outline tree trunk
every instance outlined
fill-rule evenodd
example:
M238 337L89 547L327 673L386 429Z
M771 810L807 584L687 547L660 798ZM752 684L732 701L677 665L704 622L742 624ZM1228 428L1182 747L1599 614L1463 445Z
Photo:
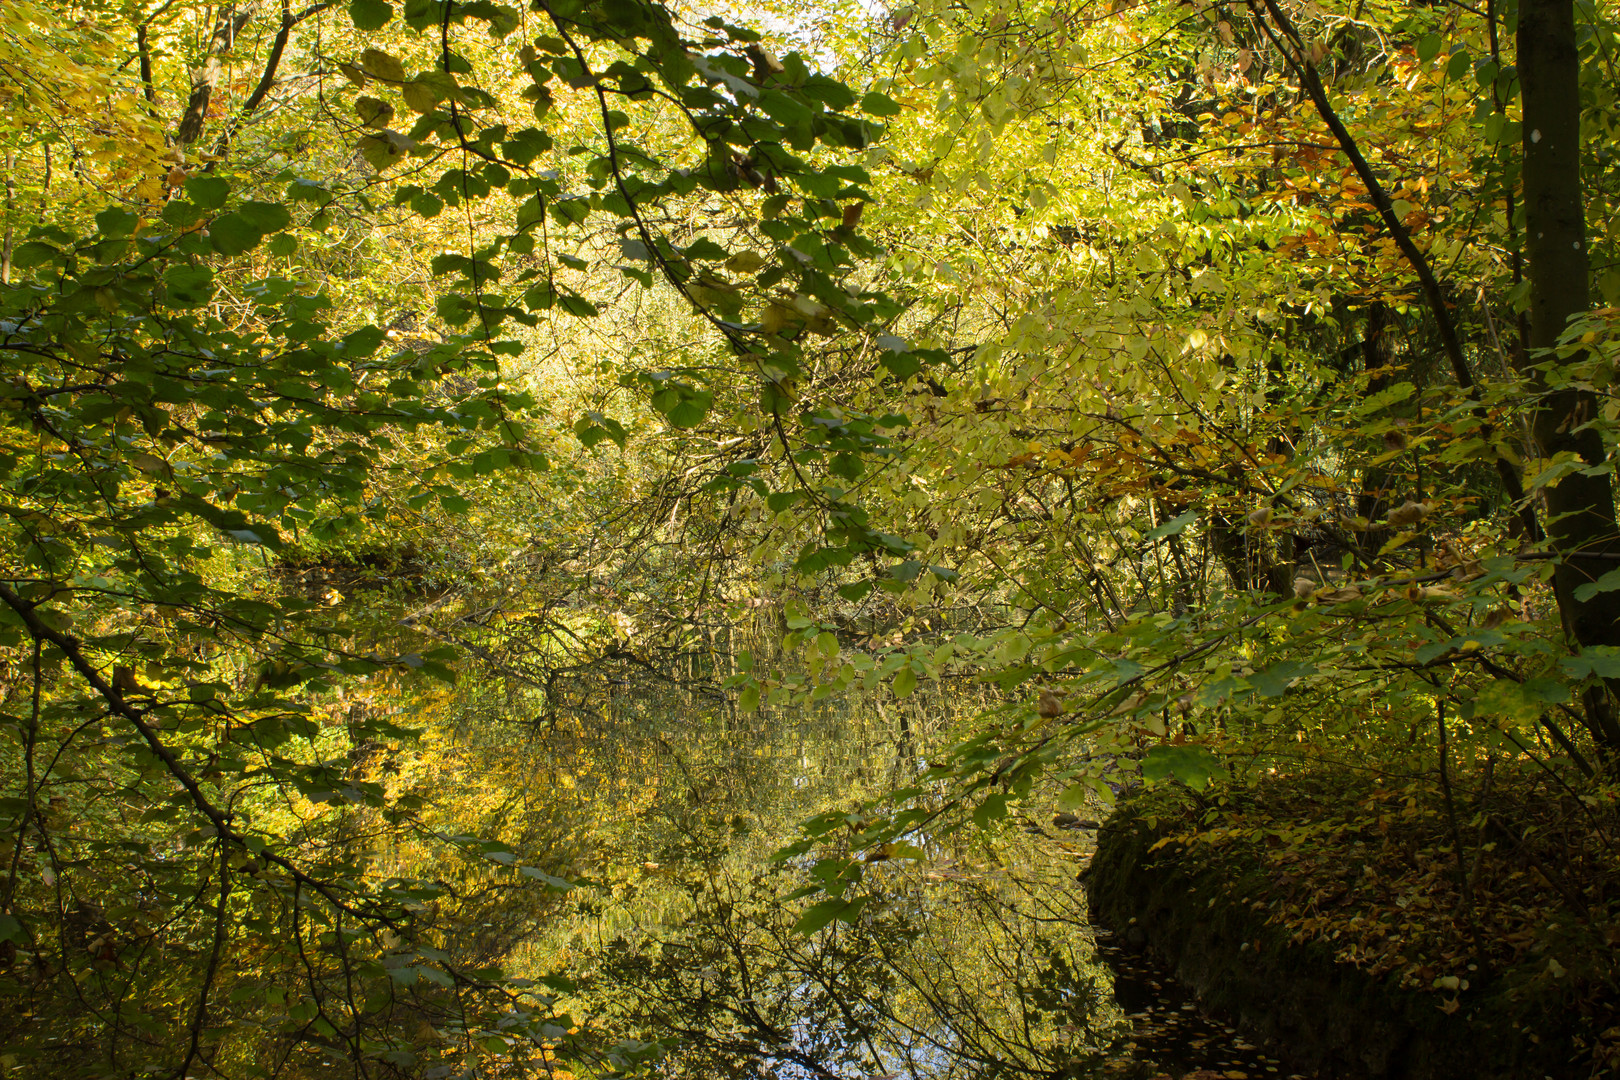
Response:
M1528 257L1530 345L1533 353L1553 348L1570 319L1588 307L1588 266L1580 172L1579 62L1572 0L1523 0L1517 34L1517 62L1523 97L1525 237ZM1620 551L1613 490L1600 434L1586 424L1595 417L1596 403L1593 393L1572 389L1546 391L1532 423L1533 435L1544 458L1570 451L1596 469L1596 475L1571 474L1545 489L1548 540L1561 558L1553 583L1564 628L1576 647L1620 646L1620 605L1613 594L1600 594L1584 602L1575 599L1574 590L1620 565L1612 557ZM1601 693L1587 696L1588 727L1597 743L1610 752L1620 750L1620 733L1611 699ZM1540 389L1547 389L1539 376L1533 375Z
M175 135L176 142L186 146L195 143L203 133L212 96L217 86L223 70L222 56L233 48L237 36L255 16L262 4L261 0L240 4L222 4L218 11L214 27L201 64L192 73L192 90Z

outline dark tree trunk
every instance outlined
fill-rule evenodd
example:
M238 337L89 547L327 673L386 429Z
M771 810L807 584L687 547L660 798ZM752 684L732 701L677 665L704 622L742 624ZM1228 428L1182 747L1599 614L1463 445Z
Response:
M1376 556L1391 537L1390 530L1372 524L1383 518L1389 508L1390 469L1383 464L1367 467L1363 474L1361 490L1357 498L1356 514L1368 523L1367 531L1362 534L1361 545L1367 556ZM1379 372L1369 378L1366 395L1371 398L1389 388L1392 381L1386 370L1390 363L1392 353L1389 329L1389 307L1381 300L1369 305L1366 330L1361 345L1364 372Z
M1217 512L1211 515L1209 523L1212 545L1234 589L1241 592L1257 591L1276 599L1290 595L1292 588L1291 563L1281 562L1271 556L1273 544L1263 528L1246 528L1242 517L1235 520ZM1291 549L1293 539L1290 535L1285 543Z
M1517 62L1523 96L1525 241L1528 255L1530 346L1533 352L1553 347L1570 319L1588 307L1588 266L1580 172L1579 60L1572 0L1522 0L1517 35ZM1612 484L1608 472L1598 468L1595 475L1570 474L1545 490L1548 541L1562 557L1553 584L1565 630L1578 647L1620 646L1620 606L1614 594L1600 594L1582 603L1574 597L1576 588L1619 566L1611 557L1620 551ZM1533 434L1543 457L1570 451L1592 466L1601 465L1606 457L1599 432L1586 425L1596 414L1593 394L1571 388L1547 391L1533 421ZM1620 733L1611 699L1596 693L1587 697L1588 725L1595 740L1609 751L1620 750Z

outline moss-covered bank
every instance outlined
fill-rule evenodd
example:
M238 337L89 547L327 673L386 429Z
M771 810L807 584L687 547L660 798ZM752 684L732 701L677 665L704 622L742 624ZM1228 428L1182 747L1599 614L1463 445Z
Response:
M1340 931L1333 928L1331 916L1366 919L1353 894L1340 905L1322 905L1307 919L1285 917L1289 897L1324 893L1305 873L1282 873L1264 845L1199 843L1196 834L1232 814L1161 792L1142 795L1119 810L1103 827L1092 863L1083 876L1096 922L1161 955L1208 1009L1220 1013L1323 1078L1530 1080L1611 1075L1605 1060L1612 1009L1592 1005L1593 981L1576 975L1548 978L1549 955L1540 947L1513 954L1520 962L1482 962L1468 965L1469 980L1439 976L1420 988L1412 976L1376 963L1345 963ZM1327 850L1323 864L1341 863L1346 881L1361 874L1369 854L1341 841L1338 851ZM1492 927L1475 925L1469 933L1488 937ZM1612 955L1587 959L1612 968ZM1599 979L1595 994L1607 994L1607 980ZM1335 841L1318 838L1329 850Z

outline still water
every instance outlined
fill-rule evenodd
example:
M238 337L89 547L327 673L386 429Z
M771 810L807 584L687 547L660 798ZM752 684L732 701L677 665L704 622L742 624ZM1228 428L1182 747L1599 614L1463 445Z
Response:
M512 959L537 974L565 974L579 987L563 1005L632 1049L656 1041L658 1073L674 1077L782 1078L786 1080L984 1080L1026 1077L1221 1078L1300 1077L1230 1028L1203 1016L1164 972L1087 921L1085 899L1076 881L1095 841L1092 829L1056 826L1052 808L1030 804L988 833L972 828L919 838L928 858L871 864L848 896L867 899L858 916L805 937L793 925L813 899L797 895L808 880L802 862L772 862L771 853L796 839L796 823L827 810L849 811L906 783L952 735L953 723L983 703L921 689L904 703L871 698L740 715L709 683L587 671L555 685L523 747L525 783L570 802L566 814L591 823L572 868L595 883L573 893L561 918L520 947Z

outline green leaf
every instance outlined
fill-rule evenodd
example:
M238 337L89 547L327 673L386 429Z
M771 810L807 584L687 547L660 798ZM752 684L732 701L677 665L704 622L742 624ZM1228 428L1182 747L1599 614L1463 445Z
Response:
M550 205L550 210L557 223L565 226L585 221L590 211L589 203L581 198L568 197L555 199Z
M894 580L902 582L912 582L921 574L924 564L919 560L911 559L898 563L890 569L890 577Z
M923 363L922 357L912 351L902 352L886 351L880 357L880 361L883 367L892 373L896 378L905 379L915 375L922 369Z
M805 492L797 490L773 492L766 496L767 509L774 513L783 511L805 498Z
M1547 704L1540 696L1533 697L1527 694L1523 685L1511 679L1497 679L1487 684L1474 695L1473 703L1476 716L1499 717L1522 722L1533 721L1545 711Z
M314 180L299 178L288 184L284 195L292 202L306 202L324 205L332 199L331 191L324 185Z
M286 228L291 222L290 214L282 204L260 201L247 201L240 206L236 213L262 233L266 234Z
M865 465L861 457L851 453L838 453L832 460L828 469L835 475L848 480L856 480L863 474Z
M61 257L62 253L58 248L40 241L29 241L18 246L13 255L13 265L20 269L30 269L47 264Z
M526 128L516 133L501 144L502 152L508 160L520 165L527 165L552 147L552 139L546 132L532 128Z
M707 414L712 400L712 392L689 390L676 396L674 400L661 403L655 400L655 406L661 409L672 426L682 429L694 427L703 421Z
M1160 525L1145 536L1144 540L1150 542L1177 535L1199 519L1197 510L1190 510Z
M892 688L894 695L898 698L904 698L910 695L916 687L918 679L915 670L908 664L901 668L894 678Z
M1620 568L1608 572L1594 582L1589 582L1576 587L1573 594L1576 600L1583 603L1589 601L1601 593L1611 591L1620 590Z
M833 898L819 902L809 907L792 928L793 933L804 936L809 936L819 931L836 919L850 924L854 923L868 902L868 898L863 897L852 900Z
M401 89L401 95L405 105L417 114L426 114L432 112L442 98L433 89L419 77L407 83Z
M1008 812L1007 807L1009 796L1007 792L993 792L974 810L971 816L974 823L981 828L988 828L993 821L1006 817Z
M1593 676L1606 679L1620 679L1620 648L1605 646L1594 646L1583 649L1580 654L1564 658L1561 662L1562 668L1571 679L1580 680Z
M431 26L442 25L442 13L449 0L405 0L403 7L403 19L410 28L421 31Z
M473 304L464 295L453 293L441 296L435 303L436 314L446 323L453 327L460 327L470 321L475 311Z
M707 238L700 238L683 249L683 253L687 258L711 261L727 259L729 254L726 250L713 241Z
M224 179L208 174L198 174L187 178L184 186L187 197L196 205L205 209L218 209L224 206L231 187Z
M1090 784L1078 782L1069 785L1061 792L1057 800L1057 805L1060 810L1067 811L1072 811L1086 805L1090 793L1092 789Z
M378 98L367 96L362 96L356 99L354 107L361 124L366 127L377 129L385 128L393 118L395 110L392 105Z
M204 266L194 266L180 264L169 267L163 275L169 303L176 308L186 308L199 307L209 302L214 294L212 270Z
M1172 777L1195 790L1201 790L1223 771L1217 756L1202 746L1159 744L1149 748L1140 770L1145 780L1159 783Z
M901 111L901 106L888 96L877 92L869 92L861 99L861 107L863 111L874 116L887 117L898 115Z
M575 887L572 882L548 873L536 867L527 865L521 865L516 867L522 875L538 881L547 886L548 891L559 892L571 891Z
M349 8L352 22L356 30L371 31L380 29L392 19L394 12L393 5L385 0L351 0Z
M745 250L731 255L723 264L724 268L736 274L753 274L763 268L767 262L766 258L756 251L750 250Z
M242 214L231 213L216 217L209 227L209 238L216 251L225 256L234 256L242 254L257 246L262 241L264 233Z
M400 83L406 79L402 63L398 58L386 52L373 48L368 48L361 55L360 66L368 75L387 82Z
M95 216L97 232L100 236L110 238L124 237L133 232L140 219L136 215L118 208L111 208L98 212Z
M673 427L697 427L708 414L708 402L702 398L689 397L665 413Z
M1526 699L1540 702L1551 705L1563 704L1569 701L1572 691L1567 684L1559 680L1543 676L1529 679L1524 682L1521 689Z
M599 312L595 305L585 298L570 291L560 291L557 295L557 301L564 311L579 318L588 318L596 316ZM696 418L685 424L677 423L676 426L692 426L703 418L701 412ZM689 413L682 413L684 418ZM707 412L705 404L703 412Z
M380 172L404 159L416 145L414 140L391 129L386 129L377 135L364 136L358 143L358 149L364 159Z
M1317 670L1316 665L1301 661L1284 661L1248 676L1246 680L1259 696L1267 698L1282 696L1294 680L1314 674Z
M620 422L598 411L589 410L574 424L574 431L584 445L589 449L605 438L610 439L623 450L626 444L628 433Z

